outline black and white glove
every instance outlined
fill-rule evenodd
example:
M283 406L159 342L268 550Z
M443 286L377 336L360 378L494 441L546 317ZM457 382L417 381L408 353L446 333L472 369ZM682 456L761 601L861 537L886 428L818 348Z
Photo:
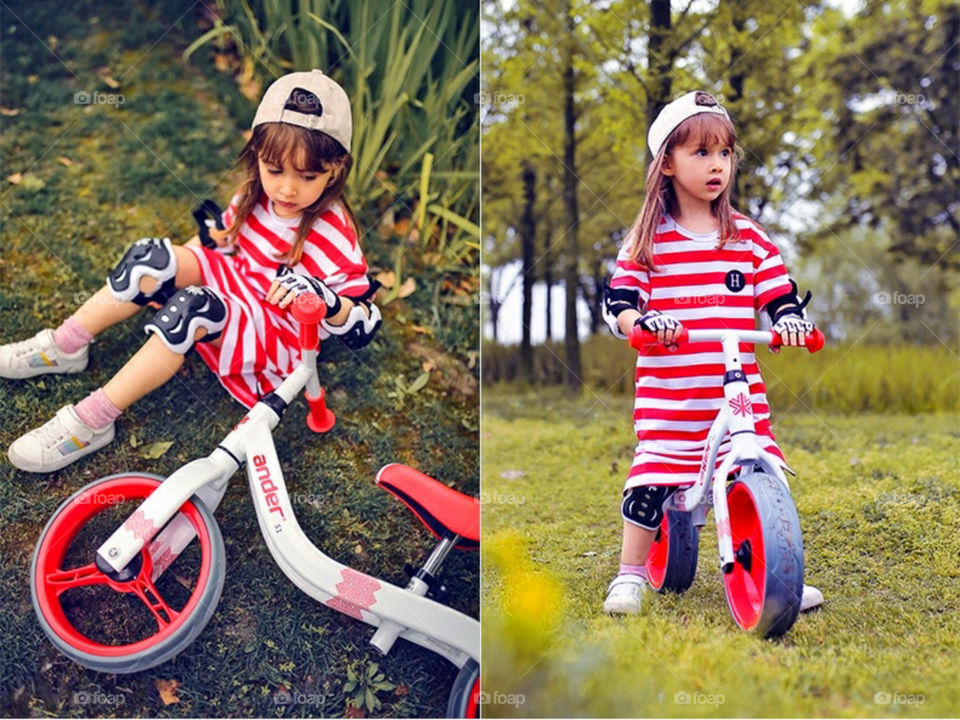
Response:
M790 308L783 312L772 326L772 330L779 335L784 346L801 346L805 345L805 338L807 334L812 333L815 328L815 324L800 315L790 313Z
M656 310L650 310L634 321L634 327L638 326L647 331L656 334L659 341L663 343L668 343L668 335L672 341L672 335L682 329L682 324L674 317Z
M338 295L334 292L320 279L295 273L286 266L281 266L274 282L267 294L268 301L272 299L280 308L284 308L301 294L307 292L317 294L323 301L327 307L326 317L336 316L340 311L342 304Z
M668 330L677 330L683 327L677 319L670 315L662 313L656 310L649 310L634 322L634 325L640 325L643 329L653 333L657 333Z

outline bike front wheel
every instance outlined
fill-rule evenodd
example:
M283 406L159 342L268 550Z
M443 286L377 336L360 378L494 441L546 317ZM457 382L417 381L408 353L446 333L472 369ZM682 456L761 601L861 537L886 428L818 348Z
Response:
M677 593L685 592L691 585L695 577L698 559L699 528L693 524L692 513L673 510L666 510L655 540L647 555L645 563L648 581L652 588L662 593L669 591Z
M446 716L450 718L479 718L480 692L480 675L479 664L470 658L460 670L455 680L449 696Z
M125 519L159 486L163 479L151 474L130 473L104 477L80 489L60 506L44 528L31 563L31 596L38 621L51 642L66 656L85 667L108 673L130 673L160 665L187 647L203 629L214 612L222 590L225 571L225 553L221 534L209 510L196 495L185 503L166 527L176 524L188 544L175 552L155 540L147 545L121 573L100 570L94 561L96 550Z
M723 576L726 598L733 617L740 628L769 638L781 636L792 627L799 613L802 595L804 571L804 554L799 518L791 496L785 484L775 477L757 471L734 481L726 491L735 558L733 565Z

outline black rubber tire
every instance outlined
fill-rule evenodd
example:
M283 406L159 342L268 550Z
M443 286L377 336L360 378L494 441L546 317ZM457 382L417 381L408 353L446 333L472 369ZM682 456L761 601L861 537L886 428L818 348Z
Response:
M790 629L798 617L802 596L804 573L804 558L802 536L797 510L787 487L776 477L760 472L755 472L734 481L727 489L732 534L735 553L745 539L754 538L750 573L741 559L736 560L732 573L724 573L725 595L734 619L741 628L767 638L779 637ZM745 593L746 580L756 589L762 583L762 592ZM763 557L757 550L756 534L762 532ZM762 594L762 601L756 600Z
M461 668L454 682L449 696L446 717L451 718L479 718L479 693L473 691L478 690L478 685L480 670L479 665L474 659L469 659Z
M700 527L693 525L692 513L672 510L666 510L658 534L658 538L648 554L647 565L648 581L655 590L662 593L667 592L682 593L689 589L695 578L697 568ZM653 557L666 558L666 565L659 571L650 565ZM663 553L664 532L667 544L665 557Z
M83 487L62 503L51 517L43 530L32 558L30 583L32 604L40 626L57 649L73 661L88 668L107 673L130 673L142 671L159 665L174 657L192 643L208 623L216 608L223 588L226 564L224 544L219 528L211 513L199 497L194 496L187 502L193 504L201 517L210 537L210 575L201 597L192 614L174 634L147 650L134 653L111 656L96 655L79 650L58 635L44 616L37 598L36 577L39 551L48 532L60 513L80 495L110 480L127 477L155 479L158 485L163 481L162 477L145 473L122 473L101 478Z

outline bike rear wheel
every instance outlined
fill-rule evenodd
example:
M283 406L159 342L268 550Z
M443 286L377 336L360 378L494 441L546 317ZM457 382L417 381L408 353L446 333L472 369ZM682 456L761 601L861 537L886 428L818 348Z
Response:
M479 665L474 659L469 659L460 670L455 680L449 696L446 716L450 718L479 718L480 690L480 674Z
M187 520L197 537L173 558L149 543L121 574L101 570L94 562L96 548L162 483L162 477L137 472L104 477L77 491L58 508L43 530L31 563L31 592L34 609L41 627L54 645L74 662L102 672L131 673L159 665L176 655L194 640L212 616L222 591L225 571L225 554L221 534L211 514L200 499L193 496L170 522Z
M804 560L802 539L798 514L787 487L777 478L767 474L756 472L736 480L727 488L727 499L734 550L736 558L730 571L722 573L726 597L732 614L739 627L767 638L782 636L792 627L799 613L803 588Z
M647 555L645 563L649 585L659 592L684 593L692 584L696 573L698 558L699 528L693 524L692 513L666 509L656 538Z

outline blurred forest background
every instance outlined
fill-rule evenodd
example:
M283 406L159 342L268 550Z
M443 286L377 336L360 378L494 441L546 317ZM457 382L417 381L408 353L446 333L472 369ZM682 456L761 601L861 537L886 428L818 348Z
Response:
M732 115L744 153L734 193L734 206L759 221L779 246L800 287L814 292L810 312L831 343L820 364L803 363L816 378L843 358L819 389L828 403L845 391L849 397L833 409L898 408L913 384L894 387L897 368L925 366L933 372L928 405L956 407L960 235L960 8L950 0L801 2L608 1L550 0L534 3L521 1L484 3L482 121L483 169L484 382L519 381L631 391L632 353L611 337L600 317L599 293L619 245L640 208L648 154L645 141L648 124L667 101L696 87L712 91Z

